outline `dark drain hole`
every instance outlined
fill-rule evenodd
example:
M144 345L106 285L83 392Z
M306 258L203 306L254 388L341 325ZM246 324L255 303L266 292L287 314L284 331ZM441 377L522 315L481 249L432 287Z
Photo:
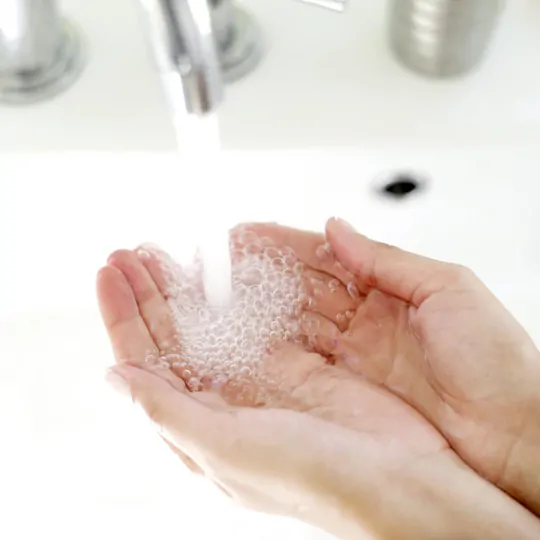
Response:
M417 192L424 188L425 183L423 179L409 174L397 174L387 179L380 184L380 192L386 196L396 199L403 199L415 192Z

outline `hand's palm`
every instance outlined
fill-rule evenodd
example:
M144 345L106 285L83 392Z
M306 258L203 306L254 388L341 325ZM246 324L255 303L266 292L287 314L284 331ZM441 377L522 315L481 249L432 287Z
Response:
M265 362L272 373L272 380L280 382L269 392L265 393L266 403L260 401L261 393L250 393L250 381L245 382L248 388L222 387L220 396L207 391L195 393L206 403L237 409L245 422L253 422L253 433L256 434L263 414L265 427L275 424L275 433L279 433L285 409L308 414L353 430L369 441L372 454L389 469L400 468L419 457L435 453L446 448L446 442L440 435L418 412L390 392L359 377L343 366L329 365L326 358L316 353L306 350L299 345L282 344ZM163 277L161 268L149 259L142 264L133 252L121 251L114 254L109 261L122 272L127 282L118 273L115 278L111 269L108 278L101 280L99 294L103 312L117 358L142 364L149 357L166 357L170 354L176 354L181 348L176 341L168 306L163 295ZM173 377L175 368L162 370L158 365L154 372L168 378ZM309 436L315 441L321 437L320 426ZM256 396L258 401L250 402L250 396ZM294 423L303 420L286 417Z
M538 353L524 332L485 287L470 287L468 272L460 270L455 274L456 286L452 291L442 289L417 304L418 309L407 302L373 288L371 283L363 283L348 272L323 249L324 236L275 226L257 225L255 231L272 238L277 245L289 245L307 265L339 281L339 287L331 294L324 292L306 314L319 334L316 345L320 352L333 357L337 365L344 365L402 398L438 426L462 457L488 478L496 480L504 467L508 454L523 428L524 419L531 418L531 402L522 398L529 382L523 377L516 379L514 373L531 373L525 366L516 366L516 362L538 364ZM487 318L492 322L488 333L484 327ZM482 349L479 351L477 336L481 336ZM483 306L482 314L477 306Z

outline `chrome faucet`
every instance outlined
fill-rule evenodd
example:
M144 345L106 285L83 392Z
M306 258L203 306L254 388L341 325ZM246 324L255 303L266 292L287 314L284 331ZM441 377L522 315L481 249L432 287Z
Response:
M203 114L214 110L223 101L224 88L217 51L217 45L213 34L210 9L210 5L204 0L140 0L146 12L149 30L158 69L161 75L170 98L175 99L171 92L178 93L182 88L186 110L191 113Z
M261 41L257 26L246 12L234 5L232 0L141 0L158 69L169 98L182 105L188 112L201 115L215 110L223 100L225 83L238 79L256 66L262 55ZM31 103L54 96L71 85L82 71L84 57L82 43L76 28L62 17L56 0L0 0L0 101L11 103Z
M69 86L78 77L83 65L83 48L75 27L60 17L55 0L1 0L0 5L0 100L10 103L27 103L53 96Z

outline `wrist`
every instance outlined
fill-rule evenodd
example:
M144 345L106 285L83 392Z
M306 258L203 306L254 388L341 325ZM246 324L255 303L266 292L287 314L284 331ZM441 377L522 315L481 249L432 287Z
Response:
M505 540L509 538L532 539L540 538L540 521L510 497L477 475L457 458L453 452L448 452L424 458L401 470L379 476L378 483L367 492L364 484L359 491L352 488L341 490L342 496L335 500L341 511L342 538L361 538L357 532L347 536L348 531L364 530L371 534L366 537L379 540L399 538L405 540L453 540L457 538L461 540ZM364 482L360 477L357 482Z
M531 401L531 405L527 414L528 422L521 430L520 436L512 445L505 464L503 473L496 483L499 487L521 502L540 518L540 397L537 392L540 387L540 377L539 377L534 397Z

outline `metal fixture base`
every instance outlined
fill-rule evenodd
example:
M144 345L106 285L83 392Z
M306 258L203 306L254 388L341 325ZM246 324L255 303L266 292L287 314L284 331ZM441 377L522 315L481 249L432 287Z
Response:
M5 74L0 74L0 102L12 105L26 105L50 99L66 90L77 80L85 65L85 60L83 40L79 30L71 23L64 20L62 44L59 48L57 56L52 64L43 69L23 72L16 72Z
M248 13L241 8L234 6L233 8L234 14L230 40L224 46L220 47L219 55L224 81L227 83L232 83L237 81L253 71L258 66L264 55L264 43L262 31L253 16Z

